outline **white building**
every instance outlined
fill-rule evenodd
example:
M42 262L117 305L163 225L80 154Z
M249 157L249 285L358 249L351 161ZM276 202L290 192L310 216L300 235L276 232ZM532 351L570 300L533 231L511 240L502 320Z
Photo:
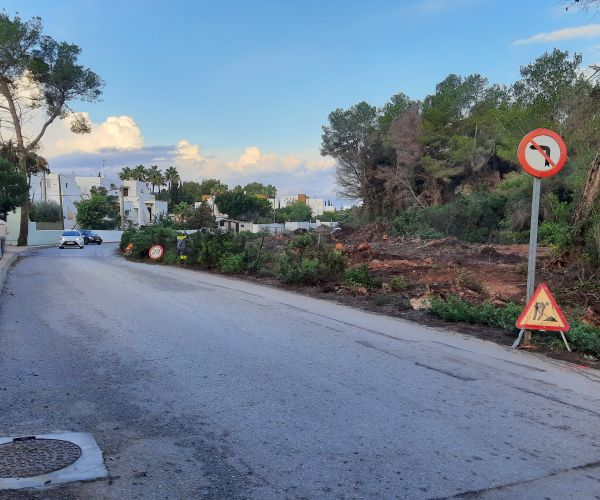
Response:
M312 198L304 194L299 194L294 196L288 196L272 199L269 200L274 209L284 208L293 203L299 202L307 205L310 207L313 217L318 217L327 212L334 212L336 210L331 201L317 198Z
M72 174L42 174L32 177L30 194L33 202L45 200L54 202L62 206L64 229L72 229L76 227L76 219L77 209L74 202L90 199L92 189L102 187L106 189L109 195L119 196L119 188L107 179L103 177L93 176L76 176ZM124 211L126 218L135 226L149 225L161 214L167 214L167 202L156 200L148 183L130 179L122 182Z
M72 229L77 225L76 218L77 209L74 202L85 200L90 198L90 191L92 187L105 187L108 191L110 184L105 178L96 176L82 177L75 176L74 174L65 174L49 173L32 176L31 183L30 195L33 202L46 201L51 201L61 206L62 210L64 229Z
M162 215L166 215L168 210L168 205L166 201L156 200L155 194L152 194L148 183L132 179L123 181L122 185L123 193L123 206L126 218L132 224L137 227L153 224L156 218Z

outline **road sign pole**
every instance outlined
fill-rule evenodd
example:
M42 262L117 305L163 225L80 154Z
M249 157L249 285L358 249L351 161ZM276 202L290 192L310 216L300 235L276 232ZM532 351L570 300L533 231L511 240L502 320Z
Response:
M536 266L539 214L541 183L541 179L534 176L533 180L532 203L530 229L530 236L528 260L528 273L527 284L526 303L528 303L534 292L535 288L535 280ZM526 329L524 337L524 346L531 346L531 331Z
M541 179L534 176L533 181L532 202L530 228L530 237L528 257L528 271L527 280L526 303L528 303L534 293L535 287L536 258L537 256L537 242L540 198L541 186ZM512 347L516 348L524 337L524 345L527 346L531 344L531 331L522 329Z
M537 177L534 177L533 182L532 205L531 211L530 234L528 261L528 267L527 288L526 301L528 302L534 293L535 287L535 276L536 268L537 246L538 226L539 216L540 196L541 188L541 179Z

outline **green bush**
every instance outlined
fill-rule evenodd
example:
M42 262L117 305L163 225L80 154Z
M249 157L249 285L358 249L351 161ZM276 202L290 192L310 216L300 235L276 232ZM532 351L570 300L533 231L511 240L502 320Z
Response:
M465 241L476 242L485 242L493 238L500 228L500 224L504 217L507 198L503 193L480 190L470 194L461 194L452 202L442 205L416 209L412 209L399 213L394 222L394 228L397 235L427 239L434 239L446 236L454 236Z
M62 222L62 214L60 205L53 201L41 201L31 204L29 216L31 221L38 222Z
M404 277L400 276L395 276L390 279L388 283L390 287L393 291L400 291L405 290L408 286L408 285Z
M176 240L177 232L171 228L158 225L136 229L129 229L123 232L120 243L120 247L123 251L129 243L133 243L133 251L132 256L136 258L142 258L147 257L149 248L154 245L162 245L166 251L176 248Z
M600 357L600 329L578 322L573 322L570 330L566 334L570 347L575 351L583 353L591 354L596 357Z
M545 221L539 226L538 241L543 244L560 249L566 249L569 244L569 239L570 229L568 225L563 224L556 222Z
M515 323L522 311L522 307L514 303L508 303L504 308L497 307L489 301L482 304L472 304L458 297L452 295L444 299L435 297L430 300L430 305L429 312L447 321L485 324L503 329L507 331L512 331L516 330Z
M275 275L281 282L299 284L312 284L337 280L344 272L346 265L346 259L341 253L328 246L318 244L315 234L304 234L296 237L289 242L285 251L276 257L274 269Z
M370 276L367 266L363 264L347 271L344 276L344 281L348 284L352 286L357 286L371 288L379 288L382 286L382 282Z
M222 257L219 261L219 267L222 271L227 273L238 274L244 272L246 269L246 262L243 254L227 254Z

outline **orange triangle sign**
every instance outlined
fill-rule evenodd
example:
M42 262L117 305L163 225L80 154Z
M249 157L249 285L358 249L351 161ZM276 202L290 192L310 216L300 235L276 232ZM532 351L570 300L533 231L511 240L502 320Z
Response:
M546 285L540 284L517 321L516 326L521 329L552 331L568 331L570 326L564 314Z

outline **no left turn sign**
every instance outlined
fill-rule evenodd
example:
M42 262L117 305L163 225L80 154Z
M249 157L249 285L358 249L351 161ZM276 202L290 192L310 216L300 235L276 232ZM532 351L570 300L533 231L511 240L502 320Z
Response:
M521 165L528 174L537 177L549 177L556 174L562 169L566 162L567 158L567 150L566 145L562 138L555 132L548 129L541 128L528 133L521 141L518 147L518 158Z

